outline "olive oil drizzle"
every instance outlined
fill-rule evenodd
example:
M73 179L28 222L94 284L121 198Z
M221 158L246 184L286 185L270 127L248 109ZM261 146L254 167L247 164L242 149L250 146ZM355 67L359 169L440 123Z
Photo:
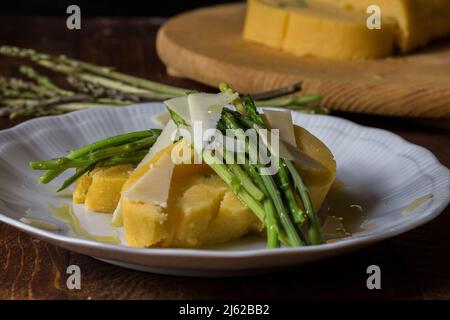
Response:
M83 228L80 224L78 219L73 213L71 206L67 205L68 204L64 204L58 207L56 206L49 205L50 210L52 211L52 215L57 219L65 223L69 227L71 231L78 235L86 238L92 240L100 242L116 244L120 244L121 241L118 235L112 236L100 236L94 235L89 232Z
M422 205L433 198L433 195L429 194L419 198L414 201L406 207L403 209L402 214L404 215L408 215L412 213Z

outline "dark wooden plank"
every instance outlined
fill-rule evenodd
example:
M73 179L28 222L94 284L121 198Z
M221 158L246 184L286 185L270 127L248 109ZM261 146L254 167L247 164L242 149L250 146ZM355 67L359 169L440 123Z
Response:
M0 299L202 299L213 298L217 299L300 298L308 299L319 298L368 298L411 298L415 299L450 298L449 244L450 232L450 210L448 209L433 222L406 234L355 253L299 267L275 274L232 279L209 279L174 277L142 273L112 266L94 259L65 250L35 239L4 224L0 224ZM210 89L188 80L169 77L156 55L154 41L160 20L150 18L118 19L95 18L83 20L83 29L79 31L67 31L64 18L1 18L0 23L0 43L21 46L52 53L63 53L99 64L115 66L120 70L154 80L200 90ZM430 149L446 166L450 167L450 135L446 131L428 128L403 120L344 114L337 114L362 124L388 129L415 143ZM66 288L66 267L72 264L80 265L82 272L82 290L72 292ZM366 267L372 264L380 265L382 272L382 291L369 291L366 287ZM0 74L5 75L14 75L21 60L0 57ZM0 118L0 128L7 128L17 123Z
M62 299L67 298L67 293L65 272L68 261L69 255L67 251L32 238L28 235L4 224L0 224L0 271L0 299L38 299L49 298Z
M33 238L8 226L0 225L0 234L4 237L0 245L1 254L0 299L171 299L309 299L350 298L354 299L371 298L421 298L420 292L404 273L403 266L396 263L397 255L390 242L386 242L359 252L287 270L282 272L252 277L224 279L190 278L167 276L143 273L112 266L89 257L66 251ZM366 287L366 267L371 264L378 264L382 270L382 291L369 291ZM66 287L66 267L73 264L80 266L82 277L81 290L70 291Z

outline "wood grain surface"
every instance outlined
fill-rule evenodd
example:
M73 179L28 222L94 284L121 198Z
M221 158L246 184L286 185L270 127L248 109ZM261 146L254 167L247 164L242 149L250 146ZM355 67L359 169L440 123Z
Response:
M244 40L241 35L245 13L245 4L232 4L200 9L174 17L166 23L158 34L157 43L158 54L171 71L212 86L225 81L241 92L258 92L273 89L303 81L304 85L304 93L322 93L324 98L320 105L335 110L373 114L436 118L446 118L450 121L450 41L447 39L434 44L421 51L410 55L370 61L337 61L308 57L299 57Z
M422 299L450 299L450 211L448 207L436 220L422 227L392 239L351 254L302 266L280 273L233 279L208 279L165 276L133 271L109 265L89 257L65 250L38 240L5 224L0 224L0 299L270 299L347 299L403 298ZM62 53L99 64L114 66L123 71L150 79L200 90L212 90L191 81L169 77L165 72L164 66L157 58L155 48L155 37L161 20L149 18L117 19L96 18L83 20L81 31L67 31L64 18L39 18L1 17L0 22L0 43L28 47L55 54ZM450 168L450 134L446 131L430 128L400 119L341 113L334 113L352 121L393 131L410 141L430 149L446 166ZM366 268L372 264L380 265L382 275L382 290L369 291L366 286ZM81 267L81 290L68 290L66 286L66 268L73 263ZM5 76L16 75L20 60L0 57L0 73ZM17 123L0 118L0 128L7 128Z

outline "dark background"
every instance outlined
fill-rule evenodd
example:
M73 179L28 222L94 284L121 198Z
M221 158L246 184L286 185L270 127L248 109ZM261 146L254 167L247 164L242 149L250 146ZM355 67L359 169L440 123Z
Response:
M0 15L48 15L55 16L66 15L66 8L72 4L80 5L82 16L168 16L182 12L193 8L227 2L236 2L237 0L146 0L83 0L79 1L69 0L4 0L1 4Z

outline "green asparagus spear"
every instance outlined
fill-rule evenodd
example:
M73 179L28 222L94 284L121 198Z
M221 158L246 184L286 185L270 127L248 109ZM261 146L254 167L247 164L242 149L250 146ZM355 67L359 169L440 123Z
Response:
M297 232L293 226L292 222L286 210L282 200L278 191L276 187L272 177L268 175L261 175L264 184L271 198L276 209L282 225L286 233L290 243L294 246L298 246L303 244L301 239ZM232 129L231 133L232 132L238 140L245 141L245 137L243 133L240 129L236 121L231 113L224 112L222 116L225 125L228 129ZM250 153L257 154L257 148L251 142L247 145L250 149Z
M85 166L93 161L87 157L80 157L73 160L69 159L65 157L43 161L34 161L30 162L31 169L36 170L53 170L62 169L77 168ZM148 152L148 148L128 154L113 156L102 161L97 164L100 166L111 166L121 164L132 164L140 162Z
M19 69L20 72L25 75L32 80L35 80L37 84L57 94L64 96L68 96L73 94L73 92L65 90L61 88L56 85L47 77L40 74L35 70L31 67L23 65Z
M157 138L157 136L151 136L146 138L128 143L123 145L115 146L98 150L88 154L87 159L92 162L96 162L115 156L135 151L141 149L148 148L153 145ZM40 177L40 181L45 184L56 178L56 176L65 171L65 167L61 167L60 169L55 170L51 170L46 173ZM54 171L56 173L49 174Z
M295 185L297 188L302 200L307 214L310 222L310 227L308 230L308 238L311 244L320 244L322 240L319 220L312 206L308 188L305 186L301 177L292 161L287 160L286 165L293 178Z
M278 173L284 193L295 222L301 225L305 221L303 213L298 206L292 189L290 185L287 169L290 173L298 190L308 216L310 221L310 226L308 230L308 238L311 244L318 244L321 240L320 224L317 216L313 210L310 198L309 193L293 163L288 160L280 159L280 165ZM263 122L259 113L257 112L255 103L252 101L251 97L247 96L244 105L246 109L246 115L253 119L256 126L260 126ZM222 83L221 90L225 90L232 94L232 90L225 84Z
M240 165L235 163L227 163L225 159L231 159L232 155L229 151L225 150L221 150L222 156L224 158L225 162L230 170L237 178L241 184L252 197L259 201L263 200L265 194L260 190L258 188L249 177L246 172L242 169Z
M6 115L12 117L49 115L91 108L97 108L99 104L106 106L118 106L130 104L134 102L145 101L163 100L185 94L191 90L163 84L118 72L112 68L99 66L62 55L50 55L37 52L33 50L9 46L0 46L0 54L15 57L28 59L37 64L50 70L66 75L67 79L73 90L68 90L60 88L44 75L39 74L29 66L22 66L20 71L37 83L29 83L24 87L9 87L4 81L0 81L0 92L3 98L28 99L25 110L0 102L0 116ZM319 95L270 99L298 91L301 87L297 85L261 93L260 97L271 100L256 101L258 106L264 106L292 108L312 113L320 113L327 110L307 106L308 103L315 102L321 99ZM235 104L238 111L245 115L247 111L240 99L236 99ZM68 102L63 98L71 95L78 97L75 102L67 106ZM41 98L55 98L50 101L41 101Z
M76 173L63 182L63 183L60 188L58 188L57 192L59 192L65 189L75 182L77 179L94 168L96 163L97 162L92 162L90 163L84 167L76 171Z
M151 137L157 137L161 133L161 129L152 129L150 130L140 131L118 135L117 136L109 137L104 139L84 146L78 149L73 150L68 154L67 158L74 159L81 156L104 148L116 146L136 141L140 139Z
M236 176L232 174L227 165L224 164L207 150L203 152L203 158L208 165L233 191L255 214L264 224L265 220L265 212L263 207L260 202L253 198L245 189L246 188L241 188L241 184Z
M100 149L96 151L90 152L86 157L92 161L97 161L101 160L115 156L132 152L152 146L158 137L156 134L152 136L148 137L142 139L118 146L114 146L107 148Z
M301 177L292 161L283 159L280 159L280 168L278 175L282 184L282 187L285 191L285 195L289 204L292 213L294 217L294 221L303 225L305 219L302 211L298 207L295 200L295 197L289 182L286 168L292 176L294 183L298 190L310 222L310 226L308 230L308 238L311 244L319 244L321 241L321 236L320 225L318 218L313 209L308 189L307 189L302 180ZM256 110L256 105L252 103L251 98L247 100L249 103L248 108ZM251 112L250 115L258 118L262 117L256 112Z
M290 182L288 173L284 159L279 159L278 176L280 180L280 186L288 203L289 209L291 213L295 223L302 225L305 221L305 217L303 212L298 205L295 196L293 189ZM265 128L264 122L261 116L258 112L255 103L249 94L244 97L244 105L248 116L249 114L250 121L254 121L252 127L261 128Z
M262 178L267 189L269 194L270 194L273 202L278 213L281 223L283 226L290 241L293 246L299 246L304 245L303 241L302 241L289 216L284 205L279 192L271 176L266 174L262 171Z
M97 166L105 167L118 165L123 164L130 164L134 166L135 166L141 162L145 156L149 151L149 149L143 149L142 151L138 151L134 153L123 156L119 155L120 156L114 156L108 159L99 162Z
M323 97L319 94L312 94L314 95L300 96L296 96L281 98L262 101L256 101L256 106L261 107L284 107L289 106L296 107L305 106L306 104L319 102Z
M54 56L40 53L33 50L9 46L0 46L0 54L29 59L43 66L58 72L61 72L67 74L73 74L76 72L80 74L89 74L97 76L96 79L108 79L117 83L121 83L130 87L146 89L147 92L155 92L163 94L167 94L165 100L168 96L173 97L182 95L189 90L166 85L121 73L116 71L112 68L104 67L99 66L82 61L70 58L64 55Z
M78 149L72 151L64 158L70 160L74 160L82 156L89 155L87 160L92 161L98 161L109 157L150 147L160 134L161 130L153 129L154 130L149 130L130 133L107 138L84 146ZM40 182L46 184L54 179L66 170L66 167L61 166L56 169L52 169L43 174L40 178ZM30 167L36 166L38 168L39 164L31 162ZM67 162L67 160L58 160L56 161Z

